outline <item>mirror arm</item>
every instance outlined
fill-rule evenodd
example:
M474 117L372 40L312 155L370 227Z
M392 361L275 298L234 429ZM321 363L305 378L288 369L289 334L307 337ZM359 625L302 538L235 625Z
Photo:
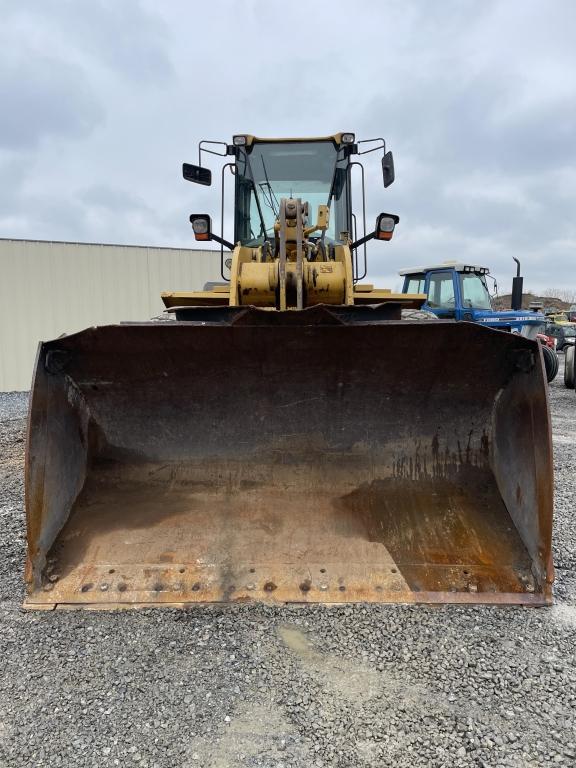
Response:
M374 231L368 234L356 241L351 244L350 248L353 250L357 248L372 239L376 237L376 232Z
M366 154L382 149L384 154L386 150L385 140L381 137L377 137L379 138L361 140L357 142L357 145L364 144L374 144L377 142L379 143L371 148L366 149L362 151L358 150L356 154L361 155Z
M235 247L234 244L231 243L223 238L213 233L210 233L210 239L213 240L219 244L224 246L230 250L233 251Z
M203 152L219 156L225 156L228 154L227 150L228 146L226 142L209 140L201 140L198 144L198 150L199 166L202 166L202 152ZM208 148L204 145L224 146L225 150L224 152L220 151L216 151Z

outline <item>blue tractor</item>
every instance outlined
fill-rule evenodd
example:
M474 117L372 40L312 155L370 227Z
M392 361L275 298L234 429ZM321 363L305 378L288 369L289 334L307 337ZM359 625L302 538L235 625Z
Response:
M486 279L490 269L485 267L455 262L447 262L401 270L399 274L404 277L402 292L412 294L425 294L427 299L422 308L440 318L478 323L494 329L516 333L528 338L534 339L544 333L546 318L542 313L522 309L522 280L519 261L514 259L517 263L517 275L513 279L511 310L498 311L493 308L492 302ZM558 359L555 351L542 343L548 381L552 381L558 371Z

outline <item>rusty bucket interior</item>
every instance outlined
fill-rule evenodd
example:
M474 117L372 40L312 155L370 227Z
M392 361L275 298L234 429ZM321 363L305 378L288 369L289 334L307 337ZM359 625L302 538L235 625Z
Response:
M463 602L545 604L551 601L551 553L552 494L551 443L545 378L538 343L465 323L427 322L331 323L283 322L283 314L253 310L231 324L186 322L131 324L94 328L40 345L30 407L26 476L28 543L27 608L144 606L257 600L287 602Z

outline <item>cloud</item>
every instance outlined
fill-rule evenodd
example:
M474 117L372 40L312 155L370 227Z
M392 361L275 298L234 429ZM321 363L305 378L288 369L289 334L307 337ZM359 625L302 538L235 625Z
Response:
M0 61L0 103L2 107L2 118L0 122L0 148L6 150L37 149L43 138L52 137L72 140L88 136L104 118L103 109L95 97L81 71L65 62L45 56L14 58L7 62L5 54Z
M84 3L73 0L28 0L25 4L7 4L6 19L19 39L18 43L31 50L39 52L48 48L59 58L84 65L87 71L101 75L107 70L114 77L137 82L164 84L174 75L167 42L169 32L160 15L148 9L138 0L94 0ZM14 41L14 35L5 35L8 42Z

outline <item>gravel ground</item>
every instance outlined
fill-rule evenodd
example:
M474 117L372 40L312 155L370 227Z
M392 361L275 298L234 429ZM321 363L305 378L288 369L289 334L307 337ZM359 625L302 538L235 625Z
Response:
M26 394L0 394L0 649L0 766L129 766L243 768L410 766L576 766L576 520L576 394L563 387L562 370L551 387L556 473L555 561L557 566L556 604L549 609L380 606L281 608L248 605L110 613L86 612L29 613L21 610L24 545L22 495Z

